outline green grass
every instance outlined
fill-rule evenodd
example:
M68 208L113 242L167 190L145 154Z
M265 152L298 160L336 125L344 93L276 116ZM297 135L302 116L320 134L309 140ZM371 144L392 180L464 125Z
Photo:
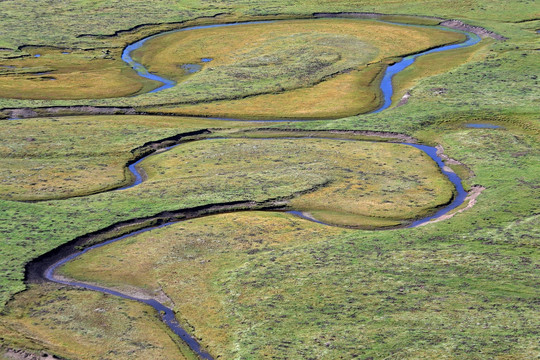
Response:
M434 164L418 150L393 144L361 142L343 142L328 140L280 140L224 139L186 143L168 152L150 157L141 164L148 175L148 180L136 187L125 191L102 193L84 197L30 204L2 201L2 218L0 231L4 240L0 245L1 256L4 260L1 297L4 303L12 293L24 288L22 281L24 263L39 254L79 235L98 230L116 222L132 218L152 215L160 212L209 204L241 200L262 201L278 197L288 197L298 192L309 190L331 181L332 186L304 198L299 198L298 208L304 210L328 209L323 204L329 191L341 191L350 185L349 196L336 197L345 207L343 213L355 213L354 204L369 207L374 214L360 214L400 221L422 215L431 208L447 201L451 194L451 188ZM116 139L125 137L124 132L138 130L139 144L144 140L157 139L196 128L196 124L188 122L183 128L178 127L182 119L164 118L159 121L151 117L119 117L113 119L125 121L120 126L111 122L112 117L99 117L63 118L57 122L47 118L38 122L31 120L9 123L32 134L29 129L33 129L37 142L49 143L52 136L57 136L58 148L66 148L65 142L69 143L74 157L51 169L52 178L45 178L45 166L51 164L55 149L49 145L50 153L15 142L12 149L27 157L39 154L40 167L27 169L18 162L15 168L6 171L23 171L24 177L35 177L37 182L11 188L5 195L23 199L47 184L48 196L60 196L90 189L81 185L65 189L70 183L63 175L86 158L94 156L99 144L117 144L105 153L103 161L113 158L118 158L104 174L113 174L115 178L98 178L91 166L82 168L78 174L83 184L84 177L89 177L94 188L112 186L125 176L122 167L134 145L134 140L123 142ZM410 202L400 202L395 199L397 188L407 189ZM410 160L394 158L396 154L407 154L421 162L413 165ZM372 179L363 190L356 187L361 178ZM95 137L73 136L79 131L88 132L90 128ZM380 160L364 153L385 153ZM401 183L401 178L408 178L408 183ZM58 123L58 131L55 135L54 128ZM353 173L361 165L362 171ZM71 135L62 139L62 133ZM96 129L103 125L104 132Z
M95 280L104 276L110 284L139 286L152 290L159 284L172 299L176 296L192 299L179 305L179 318L193 326L214 351L236 357L273 355L277 357L314 353L348 357L358 353L377 358L391 354L396 358L441 357L464 358L489 358L509 356L526 359L535 356L534 290L531 285L536 277L533 268L537 259L535 233L538 227L537 206L529 200L535 191L535 165L540 154L532 146L534 138L522 130L480 130L455 127L439 137L448 153L469 165L477 175L472 181L487 187L474 208L447 221L412 230L365 232L328 228L278 215L227 215L196 220L142 235L139 239L152 239L152 246L133 240L114 244L115 257L94 253L95 265L80 261L73 263L86 279ZM293 328L296 335L288 340L287 347L278 346ZM207 306L214 314L196 315ZM99 272L90 272L93 266L99 266ZM223 330L215 325L228 324ZM124 263L137 264L126 268ZM345 335L332 337L333 332Z
M84 291L62 287L55 284L33 285L29 290L16 296L16 306L10 308L0 320L2 328L2 346L0 346L0 358L6 349L25 347L30 354L54 353L67 358L108 359L158 358L165 359L196 360L195 356L189 352L185 345L179 343L150 306L91 291Z
M428 15L452 18L463 17L474 23L483 23L491 21L510 22L534 18L538 13L538 6L534 2L520 1L505 1L459 0L451 3L441 2L395 0L324 0L315 2L307 0L288 2L281 0L257 1L253 0L235 1L205 1L191 0L180 3L160 2L149 3L141 0L132 0L120 2L100 2L81 0L74 3L51 3L44 0L3 3L2 11L4 16L0 29L4 46L13 48L26 44L48 44L70 47L95 47L103 44L103 39L88 37L76 37L81 34L114 34L116 30L127 29L140 24L182 21L201 16L208 16L225 12L241 16L247 16L273 14L310 14L314 12L361 11L371 11L395 14Z
M128 184L131 180L131 174L124 170L126 164L145 151L133 151L149 141L159 140L194 130L218 128L225 126L232 128L253 127L255 124L175 117L135 116L82 116L76 117L42 118L35 120L6 121L0 129L1 178L0 191L0 198L11 200L38 200L64 198L89 194Z
M518 22L537 17L539 5L525 1L456 1L452 2L400 1L303 1L286 4L277 0L264 1L153 3L132 0L114 3L80 1L76 3L2 2L1 45L12 48L26 43L89 48L105 47L117 57L123 44L170 26L150 27L114 38L75 37L81 33L108 34L140 24L184 20L225 11L234 15L206 21L224 21L280 12L297 17L318 11L372 11L399 14L417 14L456 18L493 30L509 38L506 42L483 41L472 53L464 50L424 59L398 78L398 91L412 90L409 104L382 113L306 123L266 125L278 128L372 130L404 132L431 144L441 143L448 155L464 163L474 174L465 184L486 186L475 207L446 221L419 228L376 232L321 228L281 214L220 217L210 217L168 229L171 242L155 239L179 258L164 258L158 247L143 246L143 242L117 244L119 250L140 245L139 266L163 259L137 286L169 285L170 296L186 292L178 306L180 320L197 326L193 329L216 352L235 358L384 358L527 359L538 357L537 290L533 287L538 281L538 148L537 39L538 21ZM0 200L0 301L4 309L1 316L0 335L16 348L53 349L60 355L79 358L77 351L42 342L49 335L43 331L72 300L90 303L105 296L74 290L66 291L67 299L54 299L59 290L32 290L12 296L23 289L23 263L75 237L119 221L179 207L237 198L242 191L232 194L195 193L185 198L163 180L162 188L122 195L98 195L77 199L34 204ZM0 107L72 104L105 104L103 100L56 101L0 99ZM78 332L96 328L94 321L102 315L76 307L87 322L79 320L81 329L54 333L70 339ZM10 136L5 132L2 148L21 147L26 136L38 138L22 126ZM160 130L143 129L142 143L177 132L174 122ZM283 117L295 110L300 118L316 103L307 101L282 107ZM32 338L15 331L37 313L44 319L32 325ZM505 127L497 130L465 129L467 122L494 123ZM119 144L111 147L116 155L135 146L117 132ZM149 327L155 320L133 310L139 327ZM1 58L28 53L36 48L24 48L20 51L0 51ZM235 106L239 115L238 104L219 103L211 110L220 113ZM28 155L49 161L45 149L32 150ZM118 272L117 286L137 278ZM258 110L271 98L250 102L251 109ZM170 267L180 264L185 271L171 278ZM67 131L59 134L59 143L68 145ZM48 70L37 63L28 72ZM235 245L225 249L216 239ZM291 189L280 189L271 195L288 193ZM50 305L38 300L51 295ZM133 320L118 318L118 326ZM109 104L128 104L118 98ZM85 136L98 132L96 124ZM208 305L207 317L199 316ZM112 264L120 258L102 260ZM17 166L27 171L22 160ZM333 112L331 105L321 111ZM193 283L202 290L195 293ZM294 96L304 99L305 92ZM181 258L188 253L194 258Z
M209 343L214 352L227 358L302 357L313 355L332 358L362 356L401 358L530 358L538 354L535 348L534 291L535 236L538 220L534 203L526 200L534 191L534 164L538 159L538 151L530 151L530 138L523 133L517 138L507 131L466 129L452 131L443 137L444 144L456 154L465 157L476 173L475 181L487 187L479 203L472 209L445 222L416 229L373 233L328 228L278 214L231 214L181 223L100 249L68 265L63 271L82 280L103 282L110 286L136 286L151 290L160 287L173 299L177 298L179 318L194 326L194 331ZM479 149L485 149L488 144L498 144L497 148L478 156ZM506 189L518 183L519 191L508 193ZM186 294L193 301L189 304L179 300ZM136 264L136 268L126 267L125 263ZM493 168L499 169L495 177Z

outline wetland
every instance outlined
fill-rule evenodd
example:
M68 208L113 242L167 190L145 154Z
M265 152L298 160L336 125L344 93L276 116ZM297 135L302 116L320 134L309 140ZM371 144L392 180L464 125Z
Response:
M497 114L461 103L469 82L498 56L525 69L534 62L525 54L517 63L494 33L454 22L459 32L435 26L443 19L386 16L383 20L410 21L408 25L319 14L317 19L243 18L209 18L174 29L158 24L102 38L118 45L110 50L66 51L61 48L24 48L31 56L0 61L0 106L32 114L61 108L56 115L1 121L0 255L3 259L0 326L0 356L46 354L69 358L333 358L337 357L406 358L493 358L509 352L515 358L534 357L534 262L538 220L535 204L538 128L532 107L506 108ZM71 115L70 107L115 111L112 106L131 110L138 115ZM515 88L506 88L507 105L519 97L526 105L531 93L514 94ZM502 82L508 76L496 65L487 76ZM406 89L410 100L394 108ZM520 43L527 55L527 36ZM90 61L101 74L95 79ZM56 79L37 83L35 77Z

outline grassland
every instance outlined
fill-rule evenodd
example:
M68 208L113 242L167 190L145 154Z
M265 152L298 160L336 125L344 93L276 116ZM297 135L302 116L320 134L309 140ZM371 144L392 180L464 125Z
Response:
M538 7L534 2L520 1L505 1L459 0L451 3L437 2L394 0L324 0L316 2L305 0L288 3L278 0L257 1L251 0L230 2L226 1L207 1L191 0L180 3L159 2L150 3L140 0L131 0L123 2L108 3L83 0L72 3L53 3L43 0L28 2L4 2L2 10L4 16L0 30L3 34L0 46L14 50L20 45L44 43L65 47L99 47L106 39L98 37L80 37L81 34L110 35L119 30L131 28L141 24L160 23L189 20L201 16L211 16L221 13L228 13L237 17L273 14L277 13L296 16L318 12L360 11L388 13L393 14L430 15L448 18L461 17L476 25L480 23L496 23L515 22L534 18L538 12Z
M27 354L61 353L64 358L107 359L129 359L138 358L194 360L195 359L162 322L151 307L141 304L93 292L62 288L52 284L46 285L35 285L27 291L17 296L15 301L18 306L11 307L5 317L10 319L9 323L4 321L4 317L0 321L2 328L2 345L11 348L25 347Z
M396 100L407 90L412 94L406 105L382 113L306 123L277 124L273 127L319 130L382 130L408 133L429 144L443 144L446 154L466 164L467 184L486 187L473 208L446 221L418 228L378 232L325 228L280 214L222 215L175 225L158 233L170 240L169 244L151 232L124 245L136 252L121 252L122 244L104 250L116 258L102 258L111 268L99 267L96 261L74 263L73 273L124 288L128 283L147 291L166 283L169 297L183 297L175 304L179 319L196 333L217 354L227 354L234 358L377 358L529 359L538 357L538 268L538 140L538 65L537 54L538 4L525 1L456 1L452 2L398 1L265 1L153 3L131 0L120 3L3 1L0 46L13 50L0 52L2 59L29 54L30 48L15 49L23 44L47 44L66 48L109 49L115 57L123 45L152 32L156 27L144 28L112 37L76 36L84 33L107 34L144 23L180 21L225 11L233 15L200 21L228 21L279 12L297 17L315 12L336 11L370 11L405 14L419 14L455 18L493 30L509 38L506 42L483 41L476 48L431 56L398 77ZM85 291L34 287L24 293L23 272L24 263L71 239L120 221L185 206L238 199L239 194L194 194L187 198L168 188L162 192L98 195L70 200L28 203L0 200L0 304L0 342L6 347L48 351L64 357L104 357L109 349L120 348L153 357L175 354L155 317L138 305ZM102 104L105 100L33 100L1 99L0 106L45 106L80 103ZM131 255L142 266L157 266L139 281L122 266ZM141 129L142 143L182 131L173 124L160 130ZM125 329L143 342L164 345L154 348L129 344L129 340L103 343ZM27 137L39 138L18 125L24 137L4 135L2 149L18 146ZM111 317L109 313L93 312L104 303L130 310ZM497 130L466 129L464 123L493 123L505 127ZM79 328L61 329L54 323L65 320L62 311L79 324ZM285 117L291 109L301 117L307 102L282 108ZM137 144L117 139L126 145L111 148L119 156ZM213 104L215 113L232 110L232 106L224 102ZM270 96L249 105L258 112ZM153 340L137 332L138 328L152 329ZM96 272L81 274L85 265L91 265ZM88 349L96 337L102 349ZM57 343L63 338L67 338L72 347ZM51 71L40 65L31 72ZM218 237L232 249L226 249L217 242ZM100 325L114 324L110 333ZM188 263L205 270L198 274ZM186 270L182 273L173 273L175 266ZM109 103L122 105L122 97ZM149 239L162 247L148 246ZM320 111L333 112L330 105ZM288 194L289 189L271 194ZM73 339L87 342L78 346ZM158 250L171 251L168 257ZM41 157L35 149L31 156ZM200 316L205 305L209 310Z
M189 114L233 116L241 113L242 117L278 117L285 106L293 118L292 104L302 105L295 108L309 109L311 117L350 115L371 110L379 104L378 78L384 67L381 63L388 59L444 44L463 40L463 34L433 29L407 27L387 23L346 19L319 19L313 20L282 21L271 23L178 32L158 37L148 41L132 56L154 73L177 80L181 83L174 89L161 94L161 101L169 106L159 107L154 111L171 112L182 112L183 108L174 107L171 103L189 104L195 102L205 102L198 106L188 106ZM186 64L199 64L203 66L200 72L189 75L181 68ZM226 109L208 102L246 97L250 98L226 103ZM210 63L202 63L202 58L213 58ZM259 98L252 95L277 93ZM332 115L332 111L340 107L340 111ZM149 103L141 98L140 105Z
M329 183L330 185L294 200L291 204L297 210L318 211L324 219L324 211L360 216L363 220L375 218L390 225L398 225L403 220L419 217L452 198L452 187L429 158L419 150L401 145L351 141L304 139L287 139L263 140L230 138L184 144L168 152L148 158L140 166L149 178L142 185L118 194L122 198L176 197L189 192L189 197L206 196L212 193L236 197L244 192L245 199L262 200ZM203 124L215 129L217 125L230 125L242 128L251 126L244 123L164 117L129 116L119 117L102 116L50 119L9 121L2 131L5 138L16 132L21 140L3 148L5 173L1 193L4 199L23 200L56 199L89 194L124 185L130 180L125 171L125 164L136 156L132 150L145 143L149 136L157 139L201 129ZM221 136L246 136L245 130L237 134L221 130ZM98 203L105 197L118 195L103 194L95 197ZM403 197L396 203L395 192L403 193ZM367 226L369 221L346 224ZM202 188L196 179L205 179L205 184ZM94 196L84 200L93 202ZM217 129L214 134L208 136L220 135Z
M38 58L25 57L2 61L4 74L0 79L0 96L12 99L0 101L0 106L41 106L44 100L58 100L49 104L64 105L79 105L134 106L145 111L149 108L154 112L178 113L188 106L187 114L236 116L241 112L243 117L274 117L279 115L275 108L290 110L289 116L316 118L347 116L374 109L379 103L378 80L387 63L402 55L449 43L462 41L465 35L434 28L416 28L369 20L347 19L311 19L286 21L175 32L151 39L133 53L134 59L144 64L150 72L178 81L179 85L158 93L134 95L155 87L156 82L135 80L135 72L120 59L120 47L65 53L61 49L25 48L32 56L41 51ZM201 71L190 75L183 67L192 64L203 67ZM244 99L240 101L214 105L214 101ZM290 104L299 104L310 112L296 110ZM203 63L202 58L212 58L210 63ZM107 96L115 99L98 100ZM262 94L274 94L257 98Z
M195 334L207 340L214 352L228 358L302 357L327 358L362 356L400 358L532 358L538 354L535 342L537 335L535 316L535 246L538 227L537 205L527 199L535 193L535 164L540 154L530 146L536 141L524 131L463 129L446 131L440 140L477 173L474 181L487 187L479 203L472 209L445 222L416 229L384 232L360 232L327 228L278 214L232 214L185 222L106 247L70 264L64 271L71 276L125 289L125 284L151 291L160 286L174 301L180 319L194 327ZM174 300L188 294L192 304ZM139 264L140 268L125 267L126 263ZM498 144L497 149L485 150L490 144ZM201 308L210 310L201 316Z
M134 189L77 198L33 204L2 201L3 218L1 231L5 240L2 244L2 255L6 260L3 266L2 295L6 301L12 292L22 288L22 264L38 254L53 248L69 239L104 227L124 219L151 215L161 211L236 200L251 199L262 201L269 198L286 197L296 192L308 190L331 181L334 192L341 187L354 187L349 195L339 200L345 205L353 200L370 207L375 193L386 199L395 197L390 187L405 186L400 180L404 176L414 183L411 191L422 190L417 199L420 209L405 202L397 219L396 203L388 214L388 203L380 203L380 211L375 218L361 219L364 224L384 226L394 225L402 219L422 213L426 208L446 201L451 194L450 187L439 174L426 173L425 164L422 177L415 173L427 159L414 148L402 149L400 145L392 144L309 139L258 140L254 139L217 139L184 144L171 151L151 157L142 163L149 179ZM64 127L65 134L75 135L68 129L74 127L90 129L94 126L109 129L106 133L93 132L97 138L69 137L74 153L84 158L92 154L75 151L89 147L87 141L109 143L119 135L107 117L44 119L42 123L28 120L12 123L16 126L39 129L40 141L47 142L54 132L47 134L46 128ZM178 132L178 119L156 119L144 117L122 117L124 124L123 131L134 125L140 135L169 135L172 127ZM326 195L324 190L318 199L300 199L299 209L312 210L311 205L319 207ZM370 185L366 183L365 200L357 187L358 177L374 179ZM411 165L411 161L395 159L396 154L409 154L411 160L418 157L421 162ZM132 147L131 143L119 143L117 149L111 148L112 156L120 156L120 149ZM431 193L424 188L434 186L432 175L443 181L435 191ZM59 354L65 354L65 348L60 346L42 345ZM39 348L41 330L33 328L31 332ZM52 177L50 186L63 183L65 179ZM387 157L375 158L368 154L386 151ZM17 344L15 335L10 332L10 344ZM17 328L18 324L7 321L4 326ZM88 170L80 175L94 178ZM124 174L119 164L114 172ZM357 216L349 225L359 225ZM80 354L88 354L84 348L77 348ZM66 172L74 164L65 162ZM351 176L361 164L363 170ZM55 192L51 190L51 194L62 195L62 191ZM433 169L436 173L436 165L427 163ZM191 129L189 122L182 130ZM18 218L16 224L7 220ZM39 241L47 236L49 241ZM383 220L390 215L391 221ZM402 170L391 169L392 165ZM202 185L199 179L206 179Z
M128 96L151 89L159 83L148 80L143 80L131 69L107 53L108 50L80 51L69 51L65 49L34 47L26 50L31 56L2 61L0 68L0 97L4 98L49 100L60 99L75 99L106 98Z
M223 117L269 119L281 119L285 113L288 118L303 119L342 117L367 112L375 108L380 102L380 94L377 87L378 80L384 65L373 65L363 70L357 70L342 74L311 87L292 90L280 93L254 96L239 100L215 101L209 103L152 107L144 108L149 112L174 114L195 115L205 114L216 117ZM287 101L294 98L294 102Z
M11 293L23 288L23 264L31 258L77 236L100 229L122 220L152 215L163 211L237 200L264 200L276 197L287 197L297 192L311 189L331 181L354 184L359 178L368 176L380 182L366 188L366 199L371 199L370 190L384 197L393 197L391 189L386 192L385 186L395 187L404 175L419 182L412 190L435 186L434 192L422 191L418 193L419 208L405 202L399 217L403 219L417 215L430 207L446 202L450 195L448 183L426 183L431 176L419 177L406 168L410 162L393 159L392 152L423 158L421 153L411 148L403 148L395 144L345 143L341 151L336 140L276 140L222 139L184 144L171 151L147 159L143 164L149 179L139 186L121 192L105 193L84 197L30 204L2 200L2 255L6 260L3 267L2 290L3 301L7 300ZM62 175L79 165L84 159L102 154L102 160L119 159L110 163L110 167L94 174L95 168L91 162L77 170L81 180L88 179L94 190L118 185L124 178L123 163L132 156L130 150L138 144L195 129L201 125L217 125L209 120L196 125L180 118L128 117L103 117L74 118L10 121L23 137L10 144L4 151L19 154L20 162L7 158L5 164L15 165L4 181L8 182L17 170L28 177L37 179L35 183L29 182L18 188L13 184L4 195L16 199L28 199L29 194L48 189L46 195L60 197L88 189ZM345 154L345 149L357 146L355 152L364 151L363 160ZM391 149L385 159L379 160L370 154L386 148ZM61 156L62 149L68 149L73 155L61 163L53 160ZM365 165L364 173L353 174L347 169L357 167L359 162ZM31 168L23 166L33 157L39 165ZM395 164L402 170L389 172L389 164ZM33 137L40 146L34 147L27 137ZM359 203L366 201L352 191ZM232 126L243 127L244 123L234 122ZM379 216L389 216L381 209ZM125 138L126 131L134 140ZM343 158L335 164L334 157ZM53 170L45 171L53 163ZM442 176L438 173L435 178L441 180Z
M85 195L129 184L132 175L124 169L127 163L146 153L151 147L141 149L141 146L149 141L169 138L176 135L196 130L226 127L230 128L253 127L253 124L234 122L215 121L202 119L142 116L83 116L77 117L42 118L30 121L24 120L6 121L0 130L1 177L0 198L11 200L35 200L54 199Z

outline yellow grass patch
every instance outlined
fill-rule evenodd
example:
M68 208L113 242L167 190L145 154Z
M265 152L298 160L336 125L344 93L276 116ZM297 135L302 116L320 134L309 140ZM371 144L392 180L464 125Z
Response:
M217 67L223 65L236 63L241 56L258 48L262 51L272 50L267 44L278 46L276 39L291 38L305 33L326 34L345 37L351 36L360 40L368 47L375 47L377 51L376 56L369 56L363 59L364 63L380 61L385 58L416 52L431 47L463 39L463 35L434 28L430 29L410 27L368 20L334 19L319 19L317 20L296 20L278 21L271 23L242 25L238 26L182 31L160 36L148 41L139 49L133 52L133 56L147 66L150 71L180 79L187 74L177 65L182 64L197 63L202 64L201 58L213 58L212 63L207 63L206 67ZM329 46L332 44L318 44L322 46Z
M104 98L127 96L143 91L147 91L156 86L157 82L143 79L119 59L119 54L115 54L115 58L98 50L85 52L80 51L62 54L62 50L38 49L31 50L40 57L34 56L6 61L0 63L3 67L0 73L0 97L4 98L25 99L41 99L46 100Z
M335 156L322 155L335 160L330 184L313 192L303 195L292 200L291 204L296 209L313 213L315 217L320 213L327 222L338 218L335 214L340 213L346 216L345 224L351 225L371 227L376 223L384 222L388 226L388 220L396 222L404 219L418 217L427 213L434 207L448 202L453 197L452 185L441 173L436 164L423 152L415 148L398 144L361 144L346 141L335 144L330 143L323 145L328 153L335 152ZM372 217L373 224L370 220L365 225L360 221ZM351 223L355 218L359 223ZM327 211L334 214L330 216Z
M268 118L338 118L370 111L379 105L380 93L377 78L382 74L383 66L379 64L374 64L362 70L356 70L349 73L339 75L311 87L287 91L283 93L254 96L239 100L219 101L208 103L179 105L174 107L158 107L144 110L150 112L160 112L190 115L204 115L218 117L251 118L259 119Z
M154 290L162 289L172 300L180 322L191 326L196 337L200 338L214 356L221 355L229 359L234 340L235 319L227 316L230 305L224 302L223 290L216 286L215 281L231 270L237 269L254 254L303 243L307 238L321 241L330 236L342 233L342 229L325 227L295 218L288 214L251 212L243 213L225 214L182 222L103 247L89 252L61 269L62 273L80 280L95 282L121 289L128 285Z
M202 94L209 91L206 101L202 95L193 100L183 100L186 96L169 97L167 105L144 108L150 111L181 114L249 118L336 118L370 111L379 105L379 77L388 59L465 39L462 34L435 29L409 27L373 21L344 19L321 19L317 20L297 20L185 31L164 35L148 41L142 48L135 51L134 56L152 71L177 80L179 89L186 87ZM215 100L228 98L226 88L235 85L232 80L236 75L242 82L246 94L239 99ZM295 62L306 62L299 54L311 54L325 64L321 69L301 69ZM290 70L289 79L297 78L295 82L285 80L271 86L262 80L267 73L267 82L277 76L274 72L280 67ZM182 67L186 64L195 64L203 68L195 74L188 74ZM205 81L214 84L216 88L208 89L202 85ZM212 62L204 63L202 58L212 58ZM304 39L299 43L295 43L299 38Z
M16 349L20 347L39 353L46 352L58 355L64 358L91 359L103 359L107 358L122 359L173 359L186 360L195 358L183 344L173 338L172 334L165 324L160 321L154 309L144 304L96 292L74 289L59 289L56 284L33 285L26 291L14 297L0 321L0 334L2 334L2 345Z

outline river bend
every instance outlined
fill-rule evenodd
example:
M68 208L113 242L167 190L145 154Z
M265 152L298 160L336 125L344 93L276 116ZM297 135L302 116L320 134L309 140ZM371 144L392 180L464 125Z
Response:
M161 227L167 226L175 222L171 222L140 230L87 248L81 251L76 251L49 267L43 275L44 279L61 284L80 287L141 302L150 305L160 314L162 319L174 333L178 335L199 357L209 360L213 359L211 355L201 348L200 344L178 324L172 309L153 299L146 299L128 295L106 288L60 278L55 273L57 268L91 250L118 241ZM441 52L471 46L479 42L480 38L475 34L460 31L468 37L463 43L442 46L416 54L405 57L400 61L386 68L380 86L383 100L379 108L371 112L376 113L383 111L391 106L393 93L392 80L393 76L410 66L418 57L437 52ZM258 21L254 22L219 24L187 27L182 29L165 32L147 37L127 46L122 53L122 59L134 69L140 76L161 82L163 84L150 92L158 92L175 86L176 82L151 73L141 64L133 60L131 53L142 46L148 40L174 32L221 27L236 26L248 26L252 24L268 23L273 21ZM455 195L451 203L440 209L435 214L415 221L408 226L414 227L441 216L461 205L468 194L463 188L460 178L453 172L447 170L442 160L437 154L437 150L433 147L408 143L401 143L407 146L412 146L423 151L435 161L443 173L455 186ZM138 185L144 180L138 166L146 157L129 166L129 170L135 179L130 185L113 191L119 191L128 189ZM328 225L291 210L290 213L321 224ZM440 26L438 27L450 31L459 31ZM351 140L345 139L327 138L334 140ZM415 26L417 25L399 24L405 26ZM290 121L288 120L273 120L277 121Z

